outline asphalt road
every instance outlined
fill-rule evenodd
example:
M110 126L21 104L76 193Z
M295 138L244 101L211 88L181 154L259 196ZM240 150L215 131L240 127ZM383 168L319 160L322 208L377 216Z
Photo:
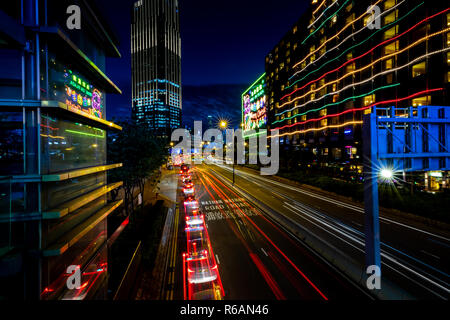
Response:
M248 170L236 169L235 182L236 192L231 187L232 169L222 165L203 165L197 167L201 184L210 191L202 194L205 199L222 200L227 198L238 198L236 191L241 195L248 195L247 202L250 207L255 204L250 204L248 199L252 199L291 220L329 244L364 265L364 212L360 205L346 201L315 190L283 183L267 177L262 177ZM450 243L449 230L436 229L386 212L381 212L380 224L382 257L382 278L393 281L401 287L407 297L439 299L449 299L449 271ZM262 215L251 217L263 231L270 235L267 239L259 234L258 230L248 220L245 226L258 242L244 237L245 242L255 244L250 248L268 263L276 264L275 260L286 263L286 259L280 259L281 253L270 243L271 239L278 246L309 276L314 279L313 283L325 291L333 298L349 297L344 292L355 294L352 290L342 290L349 286L336 285L336 276L324 276L332 274L330 270L314 260L308 250L302 249L301 245L290 240ZM232 255L224 238L230 240L238 237L232 237L227 230L225 234L226 224L221 222L219 229L214 226L219 223L213 220L209 223L212 227L211 237L216 237L217 245L225 256L221 261L228 261L227 255ZM261 249L279 255L278 260L265 255ZM230 281L237 276L233 273L225 276ZM233 212L237 209L227 205L225 209ZM230 223L235 219L220 219ZM245 255L239 255L240 259L245 259ZM232 267L227 265L225 270Z
M225 299L275 299L328 300L351 299L369 299L368 295L320 257L315 254L264 214L249 201L227 185L219 175L209 167L201 165L194 168L193 173L197 199L200 205L200 209L204 213L212 247L217 261L225 293ZM253 195L261 193L266 197L271 197L270 193L265 190L248 189Z

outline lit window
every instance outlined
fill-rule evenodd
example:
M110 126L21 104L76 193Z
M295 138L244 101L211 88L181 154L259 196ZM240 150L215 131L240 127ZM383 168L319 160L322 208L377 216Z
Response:
M384 47L384 53L385 55L393 53L397 51L398 51L399 43L400 42L396 41L394 42L389 44Z
M298 28L296 25L293 29L293 34L295 34L297 32Z
M426 63L424 62L423 62L413 65L412 70L412 78L417 77L426 73Z
M337 94L335 95L333 95L333 103L337 102L339 99L339 95Z
M364 106L367 106L373 104L375 101L375 94L370 95L366 96L364 98Z
M398 10L396 10L392 12L391 13L384 17L384 25L385 25L389 24L393 22L397 19L398 15Z
M355 15L353 12L351 15L346 18L346 24L348 24L355 20Z
M302 115L301 117L301 121L306 121L307 120L307 116L306 115Z
M393 68L394 59L392 58L385 61L385 70L388 70Z
M393 81L393 75L392 73L388 73L390 74L386 75L386 82L387 84L391 84Z
M391 8L396 4L396 0L386 0L384 3L384 9L386 10Z
M332 92L336 91L337 89L337 85L335 82L332 86Z
M422 96L424 97L419 97L412 100L412 104L414 107L419 106L423 106L432 104L431 103L431 96Z
M327 109L322 109L321 111L320 109L319 115L322 116L326 116L327 114Z
M383 39L386 40L391 38L397 35L398 33L398 25L397 25L384 32Z

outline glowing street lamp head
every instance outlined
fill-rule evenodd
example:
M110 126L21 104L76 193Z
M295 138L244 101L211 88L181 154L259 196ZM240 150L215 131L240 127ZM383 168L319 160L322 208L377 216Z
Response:
M224 129L228 128L227 127L227 121L223 120L221 121L220 122L220 127Z
M386 180L391 180L393 177L393 171L390 169L385 169L387 168L383 169L380 172L381 177L385 179Z

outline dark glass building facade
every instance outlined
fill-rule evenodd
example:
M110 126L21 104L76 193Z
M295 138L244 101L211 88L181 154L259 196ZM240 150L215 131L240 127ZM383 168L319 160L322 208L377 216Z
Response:
M353 177L362 176L362 137L361 132L363 115L372 112L374 106L388 114L393 109L397 115L407 116L407 108L427 105L444 106L449 105L450 55L450 9L445 1L393 0L352 1L312 0L310 6L298 21L265 58L268 99L268 122L271 130L279 129L281 165L290 168L305 165L330 170L349 172Z
M154 130L155 134L162 137L170 137L172 130L181 127L182 96L181 81L181 44L179 18L178 0L140 0L135 2L132 15L131 38L132 62L132 115L137 121L145 123Z
M121 186L121 182L107 184L107 172L122 165L107 163L106 150L107 130L121 130L119 126L106 120L105 94L121 92L105 73L105 56L120 57L114 38L95 5L95 1L29 0L24 1L1 1L0 7L0 102L0 299L52 300L57 299L106 299L108 271L107 217L121 205L122 201L108 201L108 192ZM66 29L67 9L70 5L78 5L81 10L81 30ZM67 287L70 265L80 269L80 286L74 289Z

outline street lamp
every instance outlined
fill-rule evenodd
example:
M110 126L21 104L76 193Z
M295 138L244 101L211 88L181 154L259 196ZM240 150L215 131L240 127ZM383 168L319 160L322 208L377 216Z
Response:
M222 129L226 129L228 125L227 121L223 120L220 121L220 126Z
M382 169L380 173L381 177L385 179L386 180L391 180L393 177L393 171L390 169Z

